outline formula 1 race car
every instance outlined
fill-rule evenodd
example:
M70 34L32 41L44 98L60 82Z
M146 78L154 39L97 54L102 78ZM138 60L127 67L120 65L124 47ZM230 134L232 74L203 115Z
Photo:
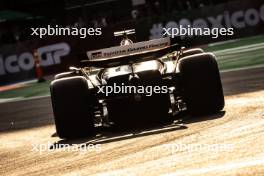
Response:
M70 67L70 71L56 75L50 86L52 103L54 114L57 134L61 138L73 138L94 135L96 127L100 126L130 127L135 127L155 123L160 123L168 120L171 114L175 117L180 112L188 112L194 118L197 116L217 113L223 109L224 105L224 97L218 67L215 56L211 53L206 53L201 49L197 48L193 49L185 49L177 44L171 44L170 38L164 38L134 43L128 38L128 35L134 33L134 30L125 30L127 31L115 32L115 36L124 36L119 46L87 52L88 59L81 61L80 68Z

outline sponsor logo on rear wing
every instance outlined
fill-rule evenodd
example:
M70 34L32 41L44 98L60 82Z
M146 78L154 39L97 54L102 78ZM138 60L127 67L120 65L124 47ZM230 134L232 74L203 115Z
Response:
M147 41L135 43L129 45L112 47L104 49L96 50L92 51L88 51L87 54L89 60L103 59L110 58L119 57L141 53L145 53L150 51L164 48L170 46L170 38L160 38L162 39L158 39Z

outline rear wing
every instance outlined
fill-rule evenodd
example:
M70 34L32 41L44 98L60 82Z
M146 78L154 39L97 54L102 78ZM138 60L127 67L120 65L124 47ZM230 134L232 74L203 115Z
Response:
M96 51L92 51L87 53L89 60L85 60L81 61L81 65L85 67L97 67L104 68L130 64L143 61L154 60L174 51L180 50L181 46L177 44L171 45L170 44L170 40L168 39L158 39L158 40L143 42L135 43L135 44L118 47L114 47ZM111 57L106 57L109 56Z
M114 58L117 57L123 57L128 55L137 54L145 52L149 52L156 49L161 49L170 46L170 38L161 38L163 39L158 39L147 41L146 41L135 43L128 45L112 47L104 49L96 50L87 52L88 60L108 59Z

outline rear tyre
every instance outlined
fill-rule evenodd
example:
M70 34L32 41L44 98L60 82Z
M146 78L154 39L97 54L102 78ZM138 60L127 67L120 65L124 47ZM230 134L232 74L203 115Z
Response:
M60 138L75 138L80 137L89 136L94 134L94 116L93 107L95 99L89 92L87 80L83 77L79 76L74 77L66 78L56 80L52 82L50 87L52 103L55 121L56 129L57 133Z
M180 60L179 65L179 69L182 76L182 83L184 95L185 100L187 105L187 109L191 114L196 115L203 115L216 113L223 109L224 105L224 98L220 76L218 67L217 63L213 54L205 53L201 53L203 54L198 54L186 57Z

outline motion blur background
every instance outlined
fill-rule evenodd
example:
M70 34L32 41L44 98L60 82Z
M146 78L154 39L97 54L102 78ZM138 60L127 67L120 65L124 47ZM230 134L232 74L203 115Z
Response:
M201 46L207 51L214 51L218 52L220 69L232 69L244 66L260 65L263 64L263 54L262 49L264 22L264 4L263 0L166 0L55 0L0 0L0 86L13 84L18 82L31 80L35 78L34 59L33 54L34 50L38 50L40 57L40 64L43 70L45 76L53 75L59 72L65 71L68 67L73 65L77 66L79 61L86 58L85 51L118 45L120 38L113 38L113 32L125 29L136 28L136 34L134 38L137 41L147 40L162 37L163 27L178 27L179 25L195 27L223 28L234 27L234 36L229 36L219 37L215 39L209 36L185 36L181 37L181 44L188 47ZM58 25L62 27L75 27L79 28L84 27L98 27L102 28L103 36L89 36L85 39L81 39L76 36L47 36L41 39L36 36L32 36L32 27L47 27L47 25L53 26ZM234 60L234 55L230 55L230 50L228 56L224 56L225 50L234 47L243 47L248 48L252 48L247 53L247 58L242 61ZM242 50L238 48L235 53L235 58L245 57L245 52L239 56L237 52ZM251 58L253 49L256 55L255 48L258 48L258 58Z

